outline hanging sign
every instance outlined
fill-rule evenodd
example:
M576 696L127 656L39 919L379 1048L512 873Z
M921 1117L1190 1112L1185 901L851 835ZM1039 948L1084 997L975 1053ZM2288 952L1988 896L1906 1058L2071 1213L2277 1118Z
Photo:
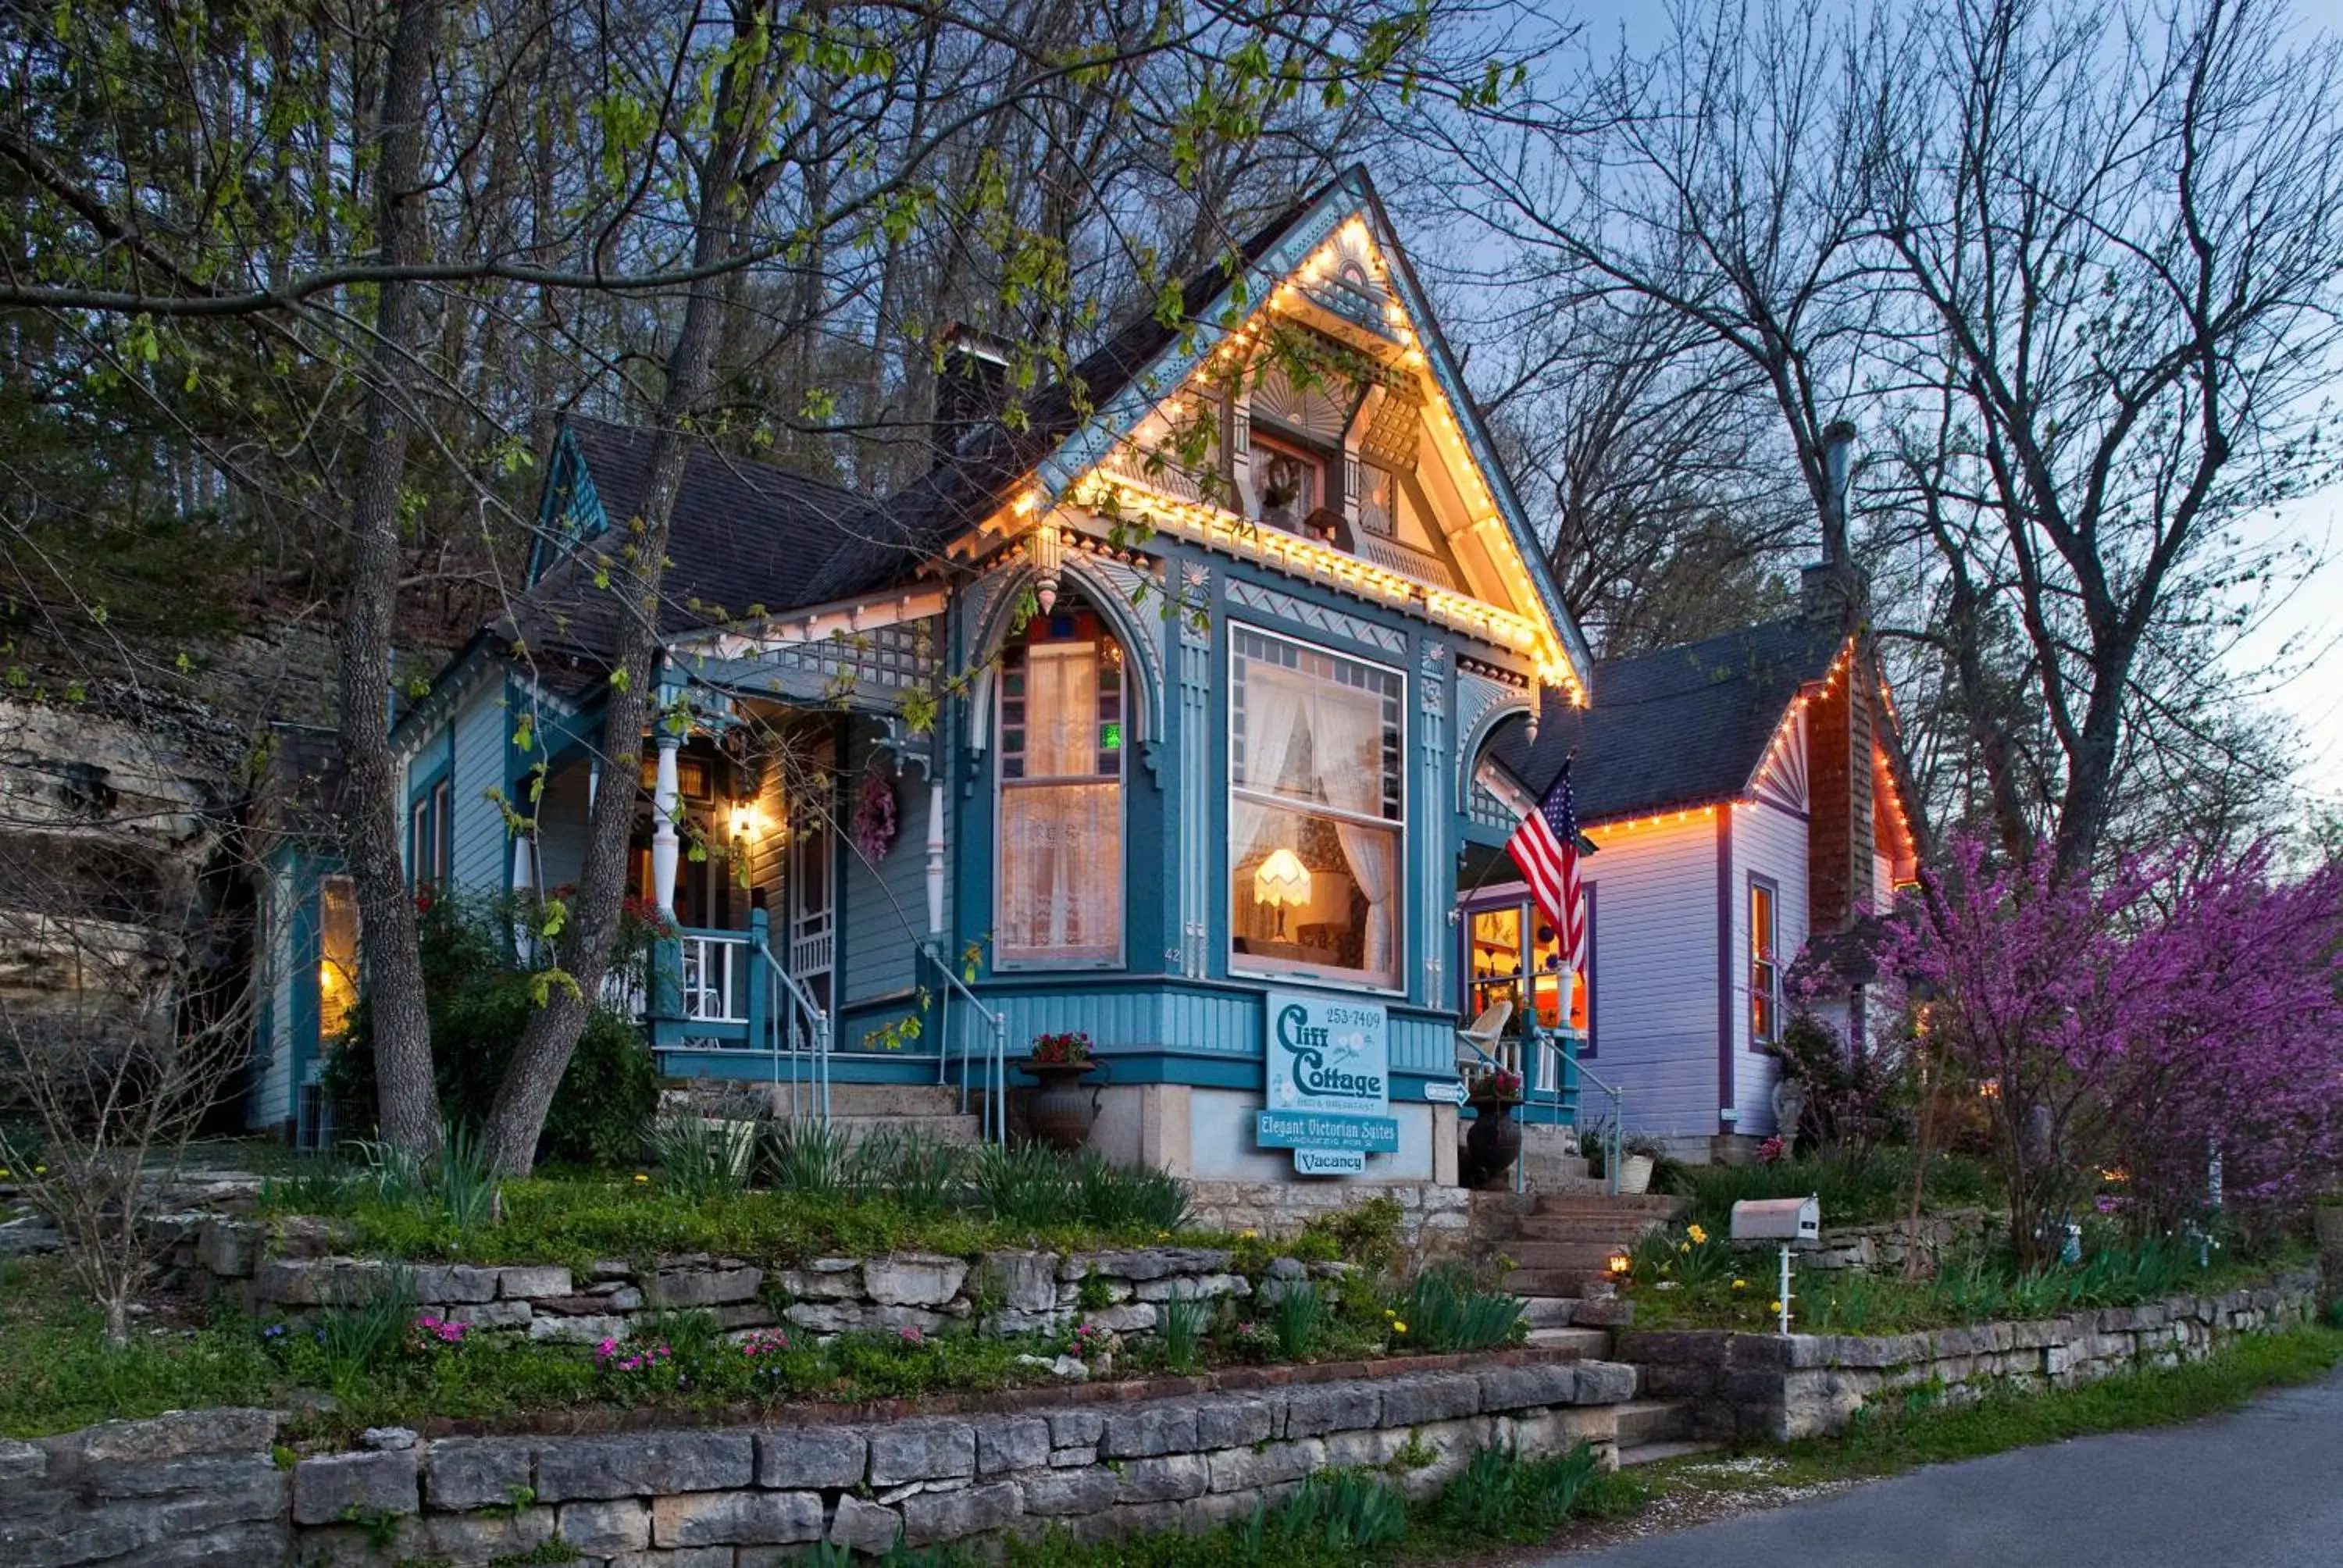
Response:
M1364 1175L1366 1168L1364 1151L1298 1148L1292 1151L1293 1168L1299 1176Z
M1272 990L1266 993L1265 1107L1257 1119L1257 1145L1267 1148L1322 1149L1362 1152L1393 1152L1398 1148L1397 1121L1389 1115L1388 1010L1376 1003L1297 991Z

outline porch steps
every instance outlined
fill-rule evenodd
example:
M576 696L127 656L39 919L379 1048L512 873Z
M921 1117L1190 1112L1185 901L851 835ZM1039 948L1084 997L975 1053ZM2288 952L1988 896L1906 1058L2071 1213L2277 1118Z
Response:
M1577 1351L1582 1360L1599 1360L1606 1358L1611 1347L1611 1332L1606 1329L1589 1327L1561 1326L1530 1329L1524 1342L1531 1346Z
M1626 1195L1543 1193L1533 1211L1518 1219L1515 1237L1503 1249L1515 1265L1503 1282L1504 1288L1524 1297L1611 1297L1607 1263L1614 1252L1630 1246L1644 1230L1668 1221L1688 1206L1685 1199L1658 1194Z
M970 1145L981 1142L981 1127L976 1112L960 1111L959 1090L949 1085L882 1084L833 1082L830 1089L830 1124L855 1145L882 1129L896 1130L939 1142ZM786 1085L771 1091L771 1114L787 1117L791 1108L791 1089ZM815 1091L803 1090L810 1105Z
M1615 1406L1618 1464L1623 1468L1715 1451L1723 1447L1723 1443L1693 1439L1693 1407L1689 1401L1637 1400Z

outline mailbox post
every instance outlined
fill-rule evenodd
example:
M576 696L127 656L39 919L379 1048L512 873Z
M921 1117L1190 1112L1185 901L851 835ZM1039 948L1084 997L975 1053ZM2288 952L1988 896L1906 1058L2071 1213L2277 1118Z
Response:
M1819 1207L1817 1197L1740 1201L1734 1205L1731 1215L1731 1235L1734 1242L1773 1241L1779 1242L1779 1332L1788 1334L1791 1312L1791 1252L1794 1246L1810 1247L1819 1245Z

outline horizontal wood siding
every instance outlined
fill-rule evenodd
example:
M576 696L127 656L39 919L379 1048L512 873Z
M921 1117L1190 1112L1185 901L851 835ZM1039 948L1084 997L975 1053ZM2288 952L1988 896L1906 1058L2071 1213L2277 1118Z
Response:
M450 877L456 889L469 891L498 890L509 886L508 840L502 812L485 792L503 789L505 779L506 713L501 682L483 681L454 720L453 779L451 793Z
M294 917L295 879L289 871L280 869L269 878L267 920L269 950L263 967L267 1008L266 1031L268 1055L256 1088L247 1125L270 1129L293 1117L294 1104L291 1074L295 1047L292 990L293 976L300 970L304 956L293 950L297 933Z
M1604 836L1599 852L1584 862L1584 875L1595 888L1601 966L1594 996L1594 1070L1624 1091L1629 1131L1705 1136L1715 1130L1717 1079L1716 829L1713 819L1697 818L1684 824ZM1605 1115L1608 1098L1591 1087L1582 1095L1581 1118Z
M1779 1075L1777 1063L1768 1055L1750 1050L1752 1018L1748 885L1751 873L1772 881L1776 890L1776 956L1785 975L1806 940L1809 926L1809 894L1806 867L1808 842L1806 823L1767 804L1738 809L1734 826L1735 909L1734 929L1735 953L1735 1042L1736 1132L1765 1137L1777 1131L1771 1104L1772 1091Z
M917 944L926 933L925 855L929 795L920 778L895 778L889 774L895 792L897 831L884 857L873 867L853 845L850 831L841 832L836 850L842 867L843 998L850 1004L910 990L916 982ZM850 826L860 797L866 749L859 744L852 752L857 765L848 774L846 798L839 809L841 826Z

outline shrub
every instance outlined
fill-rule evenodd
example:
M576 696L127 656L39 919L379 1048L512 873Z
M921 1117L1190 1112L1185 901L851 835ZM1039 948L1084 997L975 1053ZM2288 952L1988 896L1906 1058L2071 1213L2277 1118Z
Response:
M443 897L431 902L417 917L435 1068L443 1112L451 1124L484 1125L513 1051L536 1008L536 978L515 961L507 932L512 929L509 901ZM657 1103L657 1067L637 1023L598 1007L590 1013L548 1116L537 1151L538 1159L608 1167L632 1162ZM324 1082L339 1128L349 1136L371 1136L377 1120L369 1003L362 995L348 1034L328 1051Z
M770 1122L759 1131L754 1163L758 1180L777 1191L815 1199L835 1199L844 1194L850 1184L849 1162L851 1151L846 1132L831 1125L807 1121Z
M737 1193L746 1187L753 1151L752 1135L739 1124L679 1112L661 1116L652 1126L649 1141L654 1161L667 1184L692 1202Z
M1376 1273L1391 1268L1401 1255L1401 1228L1404 1212L1395 1199L1377 1196L1332 1214L1312 1217L1302 1227L1302 1241L1322 1241L1328 1259L1345 1259Z

